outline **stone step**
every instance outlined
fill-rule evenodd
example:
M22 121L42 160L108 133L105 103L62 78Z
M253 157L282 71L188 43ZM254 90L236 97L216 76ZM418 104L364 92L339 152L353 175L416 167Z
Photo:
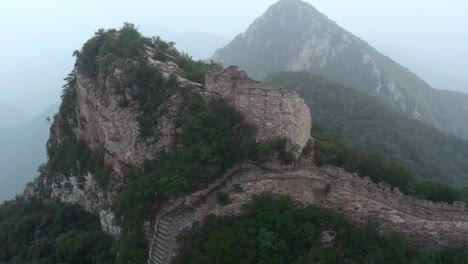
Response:
M170 229L162 227L159 227L157 232L165 235L169 235L171 233L172 229L172 228Z
M159 223L157 226L159 228L163 228L167 230L172 230L172 229L174 225L174 224Z
M152 260L152 263L157 264L163 263L163 259L159 257L155 256Z
M162 252L156 251L152 254L156 257L156 258L160 260L164 259L164 254Z
M163 244L159 243L154 247L156 248L154 248L156 253L159 252L165 252L167 249L167 244Z
M149 264L158 264L162 263L160 260L155 257L152 256L150 259Z
M166 250L168 249L166 249L162 251L158 251L157 254L161 259L165 259L166 257Z
M163 235L159 233L158 234L156 238L156 242L162 243L161 242L167 243L169 242L169 238L165 235Z
M161 221L159 221L158 226L164 226L169 227L173 226L173 222Z
M158 240L156 246L155 244L154 249L161 250L165 251L167 249L169 241L168 243L168 241Z
M172 230L174 225L172 223L171 225L165 224L161 224L161 223L157 226L158 230L162 228L163 229L168 230Z
M154 263L164 263L164 258L158 255L154 255L151 260L153 264Z
M161 220L162 221L166 221L173 222L173 218L170 216L166 215L162 217Z
M158 256L154 254L152 254L151 257L151 262L153 263L157 263L161 261L163 259Z

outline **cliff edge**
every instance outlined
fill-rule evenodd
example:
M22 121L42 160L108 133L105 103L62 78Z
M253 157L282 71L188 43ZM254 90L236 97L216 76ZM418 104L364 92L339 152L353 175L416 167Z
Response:
M104 231L117 236L121 232L120 227L115 223L113 207L120 193L131 179L131 174L143 170L145 163L156 161L181 143L177 139L184 126L180 121L191 117L186 108L191 98L199 98L208 105L210 101L223 100L243 115L244 122L255 129L255 143L266 143L281 139L285 140L287 151L291 152L296 161L311 137L311 115L308 107L296 93L281 89L272 88L252 80L243 72L234 67L223 69L218 66L194 62L189 58L175 50L170 44L159 39L148 39L138 35L134 36L142 44L126 52L136 54L115 59L118 50L104 51L101 41L118 41L124 34L135 34L134 29L125 27L120 31L98 32L78 54L75 68L66 80L62 105L52 124L50 138L47 144L49 163L41 168L41 175L26 189L25 196L79 205L89 212L99 215ZM100 50L91 61L88 57L87 45L95 45ZM206 66L203 78L195 78L189 71L195 72ZM196 64L197 69L178 66L182 64Z
M60 111L55 117L47 147L49 162L40 168L41 175L25 189L25 196L30 199L79 205L87 211L99 216L104 231L115 236L138 231L139 237L150 245L149 263L169 263L177 252L177 236L198 220L203 220L208 215L234 215L240 213L239 208L255 195L267 192L291 196L298 206L322 206L342 213L356 223L378 222L383 235L396 231L406 233L419 245L459 246L466 247L468 243L468 212L461 201L451 205L426 201L403 195L397 189L382 183L378 185L334 167L315 168L310 155L303 151L311 138L311 113L303 100L294 92L270 87L253 80L244 72L233 66L226 69L194 61L174 49L172 44L156 38L150 39L142 37L130 24L119 30L99 31L78 53L74 71L68 76ZM286 166L259 166L266 160L279 162L275 152L292 154L292 161ZM217 191L229 193L234 201L231 205L223 207L216 200ZM132 45L120 45L122 40L133 39ZM241 187L242 192L236 191L236 186ZM301 159L303 154L309 159Z

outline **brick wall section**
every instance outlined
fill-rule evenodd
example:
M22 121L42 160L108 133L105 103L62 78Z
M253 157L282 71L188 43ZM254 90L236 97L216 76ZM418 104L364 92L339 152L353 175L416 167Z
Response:
M160 241L153 240L150 252L150 256L158 253L158 243L166 243L170 241L165 253L166 258L155 261L150 259L149 263L170 263L177 251L176 237L183 231L191 227L194 222L202 220L210 214L229 216L239 214L241 206L250 201L253 196L266 192L290 196L298 207L324 207L343 214L351 221L355 223L365 224L370 222L377 223L383 235L389 234L393 231L403 232L415 243L420 246L463 247L468 247L468 212L463 203L459 202L452 205L444 203L435 203L404 195L396 188L392 188L386 184L374 184L367 178L361 178L336 167L326 166L320 168L310 167L291 171L271 172L264 171L252 165L239 165L206 189L167 204L167 209L159 214L156 219L167 218L173 223L172 232L169 237ZM217 192L221 190L230 194L232 204L222 207L217 200ZM243 192L236 192L235 184L242 187ZM330 185L330 192L326 195L325 190L326 185ZM155 233L159 225L155 225Z
M245 72L239 71L237 67L233 66L226 69L218 68L212 70L207 73L205 87L206 91L220 94L223 98L229 102L237 109L242 112L248 122L255 125L258 131L257 141L271 141L279 137L288 139L293 146L297 146L296 152L300 153L310 138L311 122L311 115L308 107L297 93L283 89L278 89L270 87L249 78Z

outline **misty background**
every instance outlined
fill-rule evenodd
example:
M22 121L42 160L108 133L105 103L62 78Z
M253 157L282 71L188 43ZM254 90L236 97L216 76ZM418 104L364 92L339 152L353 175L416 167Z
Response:
M35 115L53 103L59 101L63 77L72 69L74 60L71 53L78 48L99 28L120 27L125 20L138 25L143 33L149 35L159 35L166 39L176 41L179 48L188 52L196 59L205 59L243 30L277 0L238 0L234 1L206 0L193 1L189 0L154 1L138 0L133 1L121 0L86 0L74 1L48 0L40 1L16 0L12 1L2 1L0 11L0 24L2 35L0 46L0 102L14 107L26 114ZM468 21L468 2L457 0L438 1L434 0L384 0L380 1L364 0L347 1L341 0L306 0L320 11L351 32L367 41L376 48L419 75L435 88L468 92L468 69L465 63L468 59L468 32L466 28Z
M120 28L124 22L134 23L146 36L160 35L163 39L177 42L177 48L190 54L196 59L207 59L219 48L226 44L238 34L246 30L249 25L278 0L238 0L234 1L216 0L173 0L169 1L155 0L77 0L73 1L53 0L17 0L0 2L0 30L2 37L0 44L0 147L0 186L12 192L0 194L0 200L10 197L28 181L35 177L35 168L46 161L45 146L50 125L45 119L57 112L64 78L72 69L74 64L73 51L80 48L99 28ZM468 93L468 68L465 63L468 59L468 30L468 2L457 0L438 1L434 0L416 0L412 1L396 0L357 0L353 1L337 0L305 0L346 29L368 42L380 51L416 73L436 89L456 90Z

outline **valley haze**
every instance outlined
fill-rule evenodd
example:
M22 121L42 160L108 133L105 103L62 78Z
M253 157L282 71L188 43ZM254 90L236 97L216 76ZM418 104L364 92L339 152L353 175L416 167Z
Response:
M176 40L186 32L200 32L216 36L227 41L246 29L250 23L276 1L272 0L256 0L220 1L204 0L196 1L178 0L170 1L124 0L112 1L108 0L94 1L89 0L75 1L46 0L41 1L20 0L16 1L3 1L0 5L0 27L4 41L0 42L0 101L15 106L23 111L37 114L51 104L59 100L63 79L73 66L72 51L80 48L82 44L98 27L107 28L116 28L126 21L134 23L147 35L159 35L168 40ZM468 91L468 68L465 63L468 59L468 32L466 28L468 21L468 2L455 0L442 1L366 0L347 1L335 0L307 0L310 4L345 28L368 42L379 50L415 72L437 89ZM209 51L191 52L192 56L214 53L215 48L209 45ZM183 37L178 39L181 47L188 47L186 41Z
M0 24L4 38L0 45L0 263L180 264L297 263L468 264L468 91L466 80L468 5L459 1L392 1L286 0L192 1L106 0L98 1L21 0L0 3Z

